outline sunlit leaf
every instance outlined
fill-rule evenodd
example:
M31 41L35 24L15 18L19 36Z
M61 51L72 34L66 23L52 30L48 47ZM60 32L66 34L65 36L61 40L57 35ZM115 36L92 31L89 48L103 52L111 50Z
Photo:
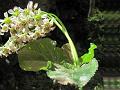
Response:
M74 84L78 86L80 90L81 90L81 88L87 84L91 78L92 77L93 77L95 73L98 68L98 63L96 59L94 58L92 61L87 64L84 64L80 67L68 68L70 69L63 67L65 66L58 65L58 64L56 65L55 63L56 68L55 71L48 71L47 73L49 77L55 80L59 83L65 85L69 84L67 83L72 84Z
M91 61L94 57L94 49L98 48L97 47L95 44L91 43L90 46L89 50L87 51L89 52L81 56L82 62L83 63L87 63Z

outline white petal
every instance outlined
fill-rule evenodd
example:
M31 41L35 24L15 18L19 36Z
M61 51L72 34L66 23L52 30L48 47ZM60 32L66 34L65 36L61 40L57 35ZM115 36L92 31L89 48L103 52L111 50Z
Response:
M4 35L4 33L2 32L0 32L0 35Z
M16 5L13 9L14 11L18 9L18 7Z
M32 10L33 6L33 1L29 1L27 6L27 10L28 9Z
M22 8L18 7L19 11L22 12L24 11Z
M3 19L0 19L0 23L4 21Z
M13 14L14 11L11 9L9 10L8 11L9 14Z
M45 18L47 18L47 14L46 14L42 15L43 20Z
M29 28L32 28L34 25L30 23L28 25Z
M38 25L35 29L37 32L37 30L41 30L41 29Z
M36 9L38 7L38 3L35 3L34 5L34 9Z
M42 12L41 11L40 7L38 10L38 13Z
M47 18L43 20L43 22L44 24L49 22L49 18L48 20Z
M24 34L26 30L24 27L22 31Z
M6 11L4 14L4 17L8 17L8 13Z

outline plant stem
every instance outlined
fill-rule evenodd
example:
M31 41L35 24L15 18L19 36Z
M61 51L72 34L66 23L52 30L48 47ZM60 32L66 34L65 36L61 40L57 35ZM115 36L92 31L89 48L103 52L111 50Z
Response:
M67 30L64 25L58 17L53 14L51 14L54 18L54 23L56 24L66 37L69 43L72 55L72 56L74 63L75 66L79 65L79 60L77 52L75 46L68 33Z
M47 14L49 19L52 20L53 18L53 21L59 28L63 33L67 39L69 43L72 55L74 65L77 66L81 63L79 63L79 58L74 44L69 35L66 28L60 19L55 15L51 13L46 13L48 12L41 11L41 13L46 14Z

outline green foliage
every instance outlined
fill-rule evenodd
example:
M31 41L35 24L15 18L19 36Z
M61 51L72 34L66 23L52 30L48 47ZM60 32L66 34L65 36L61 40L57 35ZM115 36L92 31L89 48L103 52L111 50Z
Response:
M68 83L70 84L74 84L78 86L80 90L81 90L81 88L87 84L88 81L89 83L89 79L90 80L93 75L94 77L95 71L96 71L98 67L98 63L96 59L94 59L96 58L92 59L90 63L82 65L80 68L80 66L71 68L67 68L63 66L55 64L54 65L56 66L55 71L52 71L50 69L47 73L49 77L55 80L59 83L64 84L62 85L67 85Z
M53 70L49 69L51 68L46 68L49 70L47 70L48 72L47 73L49 77L57 81L59 81L57 82L65 85L70 84L74 84L78 86L80 90L82 89L82 87L86 85L89 80L90 80L93 75L94 77L95 72L98 68L98 65L97 60L93 59L94 57L94 50L96 47L96 45L92 44L91 45L90 50L89 48L89 53L88 53L84 55L80 58L79 58L75 47L67 31L67 30L62 22L56 15L42 11L43 14L46 14L51 21L56 24L66 37L69 43L69 46L68 44L63 46L64 52L66 52L67 58L64 57L60 60L59 58L57 59L55 54L53 54L54 53L54 49L49 49L52 48L50 47L48 48L49 50L46 49L46 48L39 48L38 52L39 51L41 51L40 55L41 53L42 55L40 56L47 57L48 57L48 58L44 60L42 57L38 60L37 59L38 63L42 61L44 62L45 60L45 64L43 64L37 67L36 62L35 64L31 63L31 67L36 67L36 69L33 69L33 71L40 70L40 68L44 67L48 67L50 65L48 64L47 63L47 61L51 62L56 68L53 68ZM49 51L53 53L51 54L53 55L49 55L54 57L50 58L48 54L47 56L46 52ZM70 64L70 63L66 61L68 60L67 59L73 60L72 61L74 62ZM59 55L64 55L60 52L56 51L56 53L61 53ZM41 46L39 44L35 44L35 45L39 45L39 47ZM47 44L43 44L47 47L49 47L45 45L49 45ZM48 65L46 66L45 66L46 64ZM57 62L54 61L59 61ZM27 62L26 64L28 65ZM40 41L39 43L41 43ZM33 56L35 56L34 54ZM21 59L23 59L22 57ZM34 60L33 58L32 60Z
M90 46L89 50L87 51L89 52L81 56L82 60L83 65L85 63L89 63L94 57L94 49L98 48L97 47L95 44L91 43Z
M6 57L10 54L19 50L18 54L19 60L19 64L21 68L27 71L38 71L42 69L48 71L47 73L49 77L57 81L60 83L65 85L70 84L74 84L78 86L80 90L81 90L83 86L85 86L92 76L94 76L95 72L98 68L98 64L96 59L94 59L94 50L96 47L96 45L92 43L88 53L83 55L82 57L78 57L78 55L75 47L74 44L69 35L66 28L62 22L56 15L39 10L41 9L36 10L38 4L34 4L34 6L32 1L30 1L27 6L27 8L23 9L16 7L14 9L10 9L9 11L5 13L4 14L5 18L4 20L0 20L1 24L0 27L1 25L0 35L4 35L4 33L9 31L11 35L9 39L6 43L6 44L1 47L0 48L0 56L6 56ZM54 29L53 25L56 24L58 27L62 32L68 40L68 44L63 45L63 47L61 48L56 47L56 42L48 38L40 38L46 36L46 33L48 33ZM12 16L8 17L8 13Z
M72 55L72 59L75 66L79 65L80 63L78 55L75 47L74 44L69 35L66 28L62 22L56 15L49 13L48 12L48 16L51 16L48 18L52 18L54 23L56 24L63 33L67 39L70 46L71 53Z
M98 22L103 20L104 19L103 14L99 9L94 9L92 15L88 17L88 21L93 22Z
M52 19L49 19L47 15L47 13L42 13L44 12L39 9L41 8L37 9L36 9L38 5L37 3L35 4L34 5L32 1L30 1L27 6L27 8L23 9L19 7L15 7L12 9L11 9L4 13L5 18L4 19L0 19L0 35L4 35L4 33L9 32L10 34L10 36L8 40L4 45L0 47L0 57L6 56L7 57L8 55L16 52L28 43L34 40L37 40L38 38L45 37L46 35L46 33L48 33L54 29Z
M103 14L104 19L108 21L111 21L114 20L112 21L120 19L120 11L104 11L102 12Z
M48 64L49 66L48 61L53 63L57 63L59 64L63 62L63 61L67 61L69 62L68 58L66 56L65 52L62 51L64 50L60 49L62 48L56 47L56 42L48 38L43 38L45 39L36 40L29 43L23 48L18 52L19 62L20 67L25 70L28 71L38 71L42 69L48 70L47 69L51 67L47 66Z

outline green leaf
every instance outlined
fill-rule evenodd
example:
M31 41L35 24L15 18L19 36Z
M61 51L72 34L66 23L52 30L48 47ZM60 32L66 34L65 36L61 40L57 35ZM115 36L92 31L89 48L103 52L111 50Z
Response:
M95 44L91 43L90 46L89 51L88 49L88 53L87 53L82 56L81 57L83 65L85 63L89 63L94 57L94 49L98 48L97 47Z
M47 73L47 75L51 78L55 80L59 83L65 85L69 84L67 83L72 84L74 84L78 86L80 90L81 90L83 86L84 86L88 83L91 78L92 77L93 77L95 73L98 68L98 63L96 59L94 58L92 61L87 64L83 64L80 68L80 66L71 68L67 69L69 68L66 68L63 66L56 64L55 63L56 68L55 71L53 71L49 70Z
M43 38L45 39L36 40L30 43L29 43L23 48L18 52L19 64L21 68L27 71L38 71L42 69L48 69L46 68L50 66L50 62L48 65L48 61L54 63L60 63L65 60L67 60L68 62L66 55L61 48L57 47L56 46L56 42L48 38Z

